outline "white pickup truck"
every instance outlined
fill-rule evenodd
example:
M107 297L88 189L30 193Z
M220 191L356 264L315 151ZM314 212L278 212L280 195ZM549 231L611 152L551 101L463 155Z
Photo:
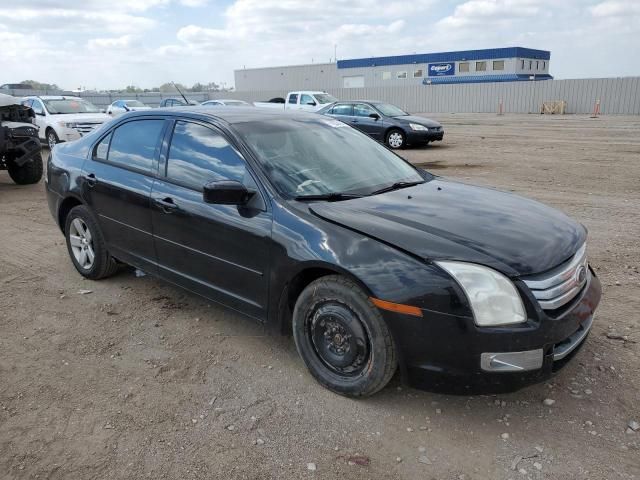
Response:
M313 112L319 110L328 104L338 101L336 98L324 92L318 91L296 91L288 93L286 99L280 98L276 98L272 99L268 102L254 102L255 107L269 108L287 110L303 110Z

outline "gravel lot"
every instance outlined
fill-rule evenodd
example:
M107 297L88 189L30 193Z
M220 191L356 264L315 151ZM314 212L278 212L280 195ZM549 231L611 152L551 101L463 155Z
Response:
M94 479L239 479L361 479L587 479L640 478L640 431L625 434L628 421L640 419L640 117L451 115L434 116L446 126L445 141L429 147L402 151L406 157L438 174L518 192L564 210L589 227L589 256L603 283L604 297L585 348L552 381L506 395L465 397L440 395L401 387L397 378L376 397L357 401L336 396L315 383L299 359L291 338L269 337L255 323L150 277L137 277L128 269L101 283L84 280L72 267L63 240L46 207L42 184L26 187L13 186L6 172L0 172L0 478Z

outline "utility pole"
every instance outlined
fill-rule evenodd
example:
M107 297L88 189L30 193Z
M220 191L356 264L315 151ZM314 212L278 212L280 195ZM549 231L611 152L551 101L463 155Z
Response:
M337 44L334 44L334 60L337 64Z

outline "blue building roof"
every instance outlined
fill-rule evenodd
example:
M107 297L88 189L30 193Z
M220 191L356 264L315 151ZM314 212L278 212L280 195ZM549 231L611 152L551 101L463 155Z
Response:
M545 60L550 60L550 52L548 51L518 47L504 48L460 51L422 54L417 54L394 56L362 58L358 59L340 60L337 63L337 69L379 66L399 65L419 63L431 63L461 61L467 61L484 60L508 58L527 58Z
M432 84L446 84L475 83L498 82L528 81L532 81L529 74L503 74L501 75L484 75L472 76L468 75L462 76L440 76L424 78L422 83L425 85ZM546 74L535 74L535 81L545 80L549 80L553 79L553 76Z

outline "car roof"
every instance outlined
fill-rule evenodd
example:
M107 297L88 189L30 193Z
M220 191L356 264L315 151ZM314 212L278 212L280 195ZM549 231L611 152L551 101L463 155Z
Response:
M227 107L223 106L219 108L213 109L202 108L202 106L180 106L182 107L160 108L155 109L128 113L128 118L133 118L133 116L151 116L170 115L175 116L184 115L206 117L221 120L229 124L233 124L256 121L268 121L286 118L299 118L303 117L312 118L319 118L318 114L294 110L276 110L246 106Z
M344 104L361 103L374 105L386 103L388 102L384 102L376 100L340 100L336 102L333 103L338 104Z
M82 100L82 97L63 95L30 95L23 98L33 99L34 98L38 98L44 100L62 100L66 99L77 100Z

